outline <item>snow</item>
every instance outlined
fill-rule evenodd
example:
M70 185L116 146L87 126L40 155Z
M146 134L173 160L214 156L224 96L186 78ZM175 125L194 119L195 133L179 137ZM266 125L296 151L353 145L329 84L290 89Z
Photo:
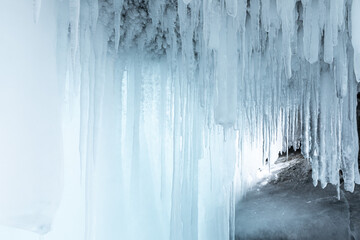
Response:
M299 153L295 154L291 153L288 158L285 156L280 157L271 172L251 189L242 200L237 203L236 229L237 237L241 239L305 239L310 238L317 239L350 238L358 239L360 235L359 203L357 199L360 193L358 185L354 193L345 192L341 189L339 193L341 197L339 201L336 197L336 188L330 185L323 189L319 187L314 188L311 183L310 164Z
M17 5L7 0L3 12L12 12L1 20L6 33L0 36L1 50L6 53L1 65L9 64L15 69L28 65L29 57L42 65L27 74L34 77L27 83L23 75L16 77L27 93L23 95L14 90L13 101L15 105L31 109L32 121L39 121L43 127L55 124L54 128L43 135L52 139L55 150L45 149L42 156L53 160L54 165L29 156L27 151L15 159L29 159L35 162L30 171L41 175L37 169L45 169L44 174L53 176L44 185L53 190L60 182L58 175L65 170L65 193L77 192L76 199L67 196L59 209L60 220L54 225L55 232L68 226L64 216L74 214L74 201L80 208L78 214L82 220L72 238L100 239L235 239L235 204L274 164L280 151L286 151L291 146L297 149L301 146L302 153L311 163L313 185L325 188L330 184L340 187L339 170L344 174L344 188L351 192L360 181L357 158L359 147L356 122L357 88L360 72L360 34L357 24L360 12L358 0L325 1L321 0L228 0L224 1L152 0L127 1L119 0L77 0L47 1L56 6L57 14L49 14L51 7L45 7L45 2L35 1L29 8L39 25L54 21L52 26L36 31L34 26L22 25L20 20L13 19L14 26L9 26L7 17L16 16ZM61 193L36 195L54 204L46 214L47 219L22 229L36 228L45 223L51 226ZM45 77L36 75L49 67L37 58L38 54L50 60L57 57L57 73L53 68L50 76L57 75L58 85L51 81L41 82ZM10 114L2 126L11 126L8 131L28 125L13 121ZM28 62L8 62L13 52L18 53L13 59L28 59ZM62 144L65 155L65 169L60 166ZM9 101L10 96L3 94L2 105ZM32 129L28 136L36 136L40 131ZM42 140L32 142L35 150L42 142ZM1 92L4 88L9 81L1 80ZM44 101L50 105L45 109L39 107ZM44 95L38 94L40 87L46 88ZM63 109L63 117L52 111ZM15 44L8 51L5 42ZM44 51L40 48L44 39L49 40L44 45ZM53 100L57 93L62 102ZM65 138L61 141L61 125ZM36 223L35 218L31 217L28 222ZM12 170L15 174L20 162ZM20 96L29 96L30 102ZM17 133L26 132L19 128Z

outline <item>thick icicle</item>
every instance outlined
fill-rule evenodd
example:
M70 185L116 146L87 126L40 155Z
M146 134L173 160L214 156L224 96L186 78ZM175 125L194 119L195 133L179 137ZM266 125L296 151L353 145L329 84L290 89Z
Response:
M294 14L295 4L296 0L277 0L276 5L277 3L277 10L282 22L282 36L283 52L283 56L285 69L285 73L287 78L291 78L292 74L291 65L292 52L291 45L292 38L295 24L294 25L295 18Z
M312 165L313 182L324 187L329 183L340 186L339 170L343 171L345 189L351 191L360 180L357 163L356 102L357 84L353 73L359 81L360 34L358 30L359 0L348 1L302 0L227 0L221 1L161 0L139 1L117 0L71 0L59 3L59 11L68 10L59 19L58 63L62 78L68 77L69 83L64 84L69 99L80 98L80 154L88 206L87 233L107 240L105 226L115 226L106 222L105 212L110 215L111 210L103 196L110 192L121 202L113 216L116 222L127 223L116 229L123 239L234 239L234 203L261 177L270 170L280 151L287 152L289 147L299 148ZM106 176L104 169L111 169L111 178Z
M360 23L360 0L353 0L352 2L351 15L352 33L351 31L352 37L352 43L354 50L354 71L356 76L356 80L360 83L360 29L358 24Z
M33 0L33 18L35 23L37 23L39 19L41 8L41 0Z

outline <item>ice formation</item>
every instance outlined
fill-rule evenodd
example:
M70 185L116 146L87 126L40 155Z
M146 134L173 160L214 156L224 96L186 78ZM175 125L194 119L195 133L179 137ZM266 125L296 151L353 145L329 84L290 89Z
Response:
M339 170L343 172L345 190L353 191L355 183L360 184L358 168L358 140L356 120L357 83L360 79L360 7L359 0L152 0L56 0L57 20L57 64L60 92L67 105L68 115L79 116L79 130L80 174L79 178L84 188L85 216L85 239L235 239L234 204L256 180L259 174L270 166L277 158L279 151L285 151L291 146L301 148L303 155L311 161L314 185L340 185ZM41 0L33 0L34 20L39 19ZM64 141L65 148L70 144Z
M56 19L51 17L55 12L53 3L45 3L45 8L41 15L47 20L34 25L33 20L32 1L22 1L4 0L0 9L0 28L2 33L0 37L0 107L1 111L0 126L0 223L42 234L46 233L50 230L54 215L59 206L62 193L63 157L62 121L61 110L61 98L57 84L56 71L56 58L54 49L56 40ZM0 235L0 239L24 239Z
M323 188L329 183L340 186L339 169L343 172L346 190L353 191L355 183L360 183L357 158L359 145L356 126L357 84L360 74L360 32L358 28L360 9L360 1L292 0L257 0L195 1L183 0L90 1L71 0L59 2L59 9L69 9L69 15L59 10L60 55L66 52L67 67L59 66L66 71L59 76L68 76L67 94L80 94L80 150L87 202L87 237L96 236L95 218L105 215L92 207L101 202L96 196L112 191L118 191L118 206L119 236L134 239L224 239L234 238L234 203L257 178L258 170L269 167L276 159L279 151L284 151L291 146L302 149L303 155L311 160L314 185L320 183ZM108 169L110 176L97 174L101 166Z

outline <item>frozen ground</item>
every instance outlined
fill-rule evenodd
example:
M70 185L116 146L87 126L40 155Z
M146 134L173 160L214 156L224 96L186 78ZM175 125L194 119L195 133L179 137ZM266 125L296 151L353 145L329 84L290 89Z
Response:
M236 233L237 239L360 239L360 189L357 185L353 194L341 189L341 200L337 200L337 192L335 187L329 184L324 190L319 185L315 188L312 183L310 166L304 158L299 154L289 154L289 161L286 161L286 156L278 159L277 163L273 168L273 173L255 186L236 207Z

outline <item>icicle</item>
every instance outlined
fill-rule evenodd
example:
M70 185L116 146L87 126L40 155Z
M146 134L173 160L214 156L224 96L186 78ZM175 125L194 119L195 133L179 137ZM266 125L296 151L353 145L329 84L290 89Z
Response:
M250 24L251 24L250 28L252 41L251 44L254 51L259 51L260 49L260 0L254 0L250 2Z
M303 38L304 44L304 55L307 61L311 63L315 63L318 59L319 55L320 35L320 29L318 8L319 4L318 1L312 1L308 2L303 0L304 12L304 18L303 22L304 28L304 34Z
M96 31L97 24L99 16L99 4L98 0L87 0L90 7L90 26L93 33Z
M270 7L271 5L271 1L269 0L262 0L261 3L261 19L262 25L265 31L268 32L270 31L271 17L272 12L271 11Z
M71 33L70 38L71 53L73 62L74 65L76 55L77 53L79 41L79 27L80 7L80 0L69 0L69 20Z
M355 182L360 182L355 153L358 147L356 132L356 85L353 72L359 77L359 39L357 27L358 0L353 0L351 22L346 12L349 1L303 0L243 0L203 1L179 0L175 1L151 0L145 5L140 1L124 1L70 0L66 15L60 20L59 65L68 64L67 75L72 80L80 73L80 158L86 186L86 237L106 238L94 228L96 219L107 219L99 209L108 207L101 191L109 191L122 197L118 218L119 222L128 223L120 239L234 239L234 203L257 181L259 168L270 171L280 151L288 151L289 147L301 148L303 155L311 162L314 185L331 183L339 186L339 170L343 170L346 190L353 190ZM119 167L121 173L118 182L106 181L103 170L107 165ZM125 74L114 74L119 69L124 70ZM138 226L150 226L138 232ZM104 129L114 134L105 135ZM129 224L127 219L131 214L132 220ZM114 61L122 66L113 66Z
M360 21L360 0L354 0L352 1L351 14L351 19L352 33L351 31L352 37L352 43L354 50L354 70L356 77L357 82L360 82L360 29L358 25Z
M277 3L277 11L282 21L282 37L283 51L283 55L285 70L286 77L289 79L292 75L291 68L291 59L292 57L291 42L294 29L294 20L295 22L294 15L295 1L293 0L277 0L276 5Z
M327 1L326 3L325 1L326 7L326 20L324 34L325 34L324 39L324 61L327 63L331 64L333 61L333 38L334 40L333 34L334 34L337 33L337 27L336 21L334 24L335 19L333 18L337 17L332 15L331 10L335 8L333 7L334 3ZM335 24L336 28L333 27ZM336 31L335 33L333 33L334 30Z
M33 0L33 15L34 23L37 23L39 19L41 8L41 0Z
M120 41L120 30L121 20L121 16L123 5L123 0L114 0L114 10L115 14L114 19L115 40L115 49L117 53L118 49Z
M336 87L337 95L340 99L341 98L345 97L347 95L348 87L348 69L347 58L346 45L346 41L342 35L339 35L338 45L336 49L336 53L335 72Z
M226 127L232 127L236 120L237 110L237 81L234 76L236 75L237 57L235 53L232 48L236 43L236 32L231 31L227 31L226 28L222 28L221 35L225 36L224 41L220 43L217 62L218 71L217 80L217 100L215 108L215 119L217 123L221 124ZM226 18L221 20L223 20L223 24L226 24L227 22Z
M237 8L238 10L237 2L239 1L235 0L227 0L225 1L227 13L231 16L234 17L236 17L237 13Z
M319 137L320 143L319 147L320 151L319 158L319 179L321 183L321 188L325 188L327 184L327 179L326 179L329 174L327 172L328 163L332 156L329 154L327 154L327 148L326 144L327 134L327 129L330 129L329 119L330 107L331 103L333 102L331 98L329 98L329 92L333 92L333 89L331 87L333 82L328 71L323 68L320 79L320 90L321 88L320 94L319 117L320 118L319 125Z

